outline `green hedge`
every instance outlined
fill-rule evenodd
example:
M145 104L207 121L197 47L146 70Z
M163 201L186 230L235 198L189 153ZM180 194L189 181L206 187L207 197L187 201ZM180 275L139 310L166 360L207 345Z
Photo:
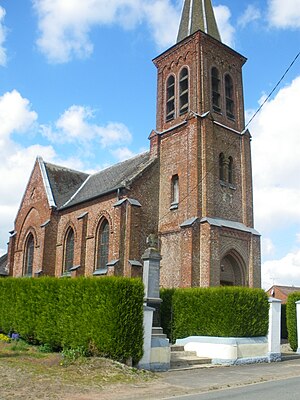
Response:
M268 329L268 314L269 306L267 293L260 289L254 289L235 287L220 287L216 288L203 288L177 289L172 293L167 290L162 294L162 298L168 298L169 304L164 310L167 314L162 313L162 319L168 326L172 318L169 336L173 342L177 339L195 335L196 336L239 337L245 337L266 336Z
M281 304L281 338L283 339L287 339L288 337L287 327L286 312L286 304Z
M295 292L291 294L288 297L286 308L286 315L287 323L288 337L289 343L293 351L296 351L298 347L297 334L296 308L296 306L295 302L300 300L300 292Z
M170 340L172 342L173 342L172 333L172 323L173 315L172 317L173 311L172 309L173 305L173 296L176 290L175 288L167 289L164 288L160 290L160 296L162 300L161 306L160 311L161 309L161 326L163 329L164 335L165 333Z
M0 281L0 329L4 332L14 331L19 333L21 337L33 343L40 343L47 344L54 348L75 348L80 347L88 351L92 349L98 353L119 360L124 360L132 357L135 363L141 358L143 345L143 302L144 290L142 281L137 279L106 277L101 279L93 278L61 279L45 277L37 279L31 278L8 278Z

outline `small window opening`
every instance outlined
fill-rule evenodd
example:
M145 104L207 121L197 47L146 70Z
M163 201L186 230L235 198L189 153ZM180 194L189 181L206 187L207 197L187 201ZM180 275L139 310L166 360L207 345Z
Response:
M221 181L225 181L225 158L223 153L220 153L219 158L219 178Z
M228 167L228 182L229 184L233 184L233 158L231 156L227 159L229 160Z
M211 77L212 97L212 104L213 110L219 112L221 111L220 102L220 85L219 72L217 68L213 67L211 73Z
M166 111L166 121L170 121L170 120L174 119L175 115L175 81L174 76L171 75L168 79L167 82L167 92Z
M234 119L234 109L233 90L233 82L231 76L227 74L225 77L225 87L226 107L226 114L228 118L233 119Z
M188 111L189 105L189 88L188 90L189 85L188 74L188 70L187 68L183 68L180 73L179 82L179 111L180 115L185 113Z
M178 207L179 199L179 178L177 174L172 177L171 186L172 184L171 191L171 208L176 208Z

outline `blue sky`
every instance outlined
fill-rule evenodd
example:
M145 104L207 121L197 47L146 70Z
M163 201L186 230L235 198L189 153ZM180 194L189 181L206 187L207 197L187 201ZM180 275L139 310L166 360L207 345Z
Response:
M156 69L150 60L175 43L182 4L181 0L24 0L20 1L0 0L0 161L0 255L6 251L6 243L36 156L41 155L45 160L78 169L92 172L148 149L148 135L155 126L156 88ZM256 228L262 233L263 279L265 287L275 284L300 285L300 121L298 109L300 93L300 56L278 89L249 127L253 138L252 142ZM248 58L244 71L244 91L246 115L251 116L272 89L300 50L300 0L258 0L251 2L244 0L214 0L213 5L223 41Z

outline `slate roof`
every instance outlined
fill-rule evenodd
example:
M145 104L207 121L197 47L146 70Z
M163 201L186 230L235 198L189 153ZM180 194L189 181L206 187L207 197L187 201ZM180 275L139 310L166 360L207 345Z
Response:
M89 176L88 174L78 171L73 170L60 166L49 163L44 162L45 168L53 196L57 209L63 206L78 189L82 184Z
M145 152L123 162L114 165L101 171L87 177L80 187L77 190L64 204L61 208L66 208L101 196L105 194L127 186L149 166L156 160L150 160L150 152Z
M0 276L7 276L8 274L8 272L6 268L8 257L7 253L6 255L5 253L4 255L0 257Z
M208 34L213 37L219 41L221 41L221 38L219 32L214 14L213 8L210 0L185 0L180 23L177 40L177 43L192 34L199 30Z

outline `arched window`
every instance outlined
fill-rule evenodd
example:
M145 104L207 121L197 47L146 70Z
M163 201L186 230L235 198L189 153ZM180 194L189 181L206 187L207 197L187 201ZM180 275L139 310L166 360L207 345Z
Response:
M24 271L24 275L27 276L32 276L33 268L34 247L34 238L32 234L33 233L30 233L27 238L25 248L25 254Z
M98 236L97 256L96 265L96 269L106 269L107 267L109 251L109 225L107 220L105 219L101 224L99 229Z
M73 266L74 260L74 232L72 228L69 228L66 235L65 244L65 251L64 268L64 272L68 272L74 265Z
M226 180L225 179L225 161L224 154L222 153L220 153L219 158L219 179L222 181Z
M187 112L189 107L189 87L188 70L187 68L183 68L180 73L179 80L179 115L183 114Z
M167 82L167 86L166 91L167 89L166 108L166 121L170 121L170 120L174 119L175 115L175 79L173 75L172 75L168 78Z
M233 167L234 169L233 162L233 158L230 156L228 159L228 182L229 184L233 184L234 177L233 176Z
M212 100L212 104L213 110L219 112L221 111L220 102L220 85L219 72L217 68L215 67L213 67L211 71L211 80Z
M228 73L226 76L225 74L225 88L226 108L226 114L228 118L233 119L234 119L234 108L233 91L234 93L233 86L233 82L231 77Z

